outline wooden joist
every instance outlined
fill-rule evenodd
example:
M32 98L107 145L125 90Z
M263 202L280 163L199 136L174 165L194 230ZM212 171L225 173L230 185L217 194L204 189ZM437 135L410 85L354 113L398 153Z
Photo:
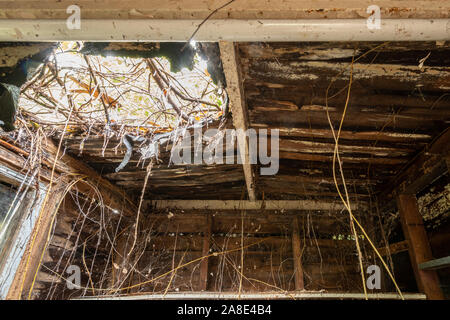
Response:
M122 212L127 216L133 216L137 213L137 208L133 201L128 196L125 191L114 185L112 183L105 179L93 169L83 162L67 154L63 154L56 162L62 164L68 169L60 173L68 174L72 176L79 177L82 175L86 177L85 179L92 185L96 186L102 197L103 203L111 208ZM52 163L57 151L57 146L49 140L47 141L46 150L50 153L50 158ZM78 183L77 188L84 193L91 194L93 191L90 185L83 183Z
M448 172L447 162L450 154L450 129L446 129L442 134L426 147L411 161L386 185L387 187L380 198L390 198L398 194L416 194L422 190L432 182L447 172Z
M340 135L340 139L370 141L406 142L423 142L431 139L430 134L410 133L403 133L391 131L361 130L355 131L347 130L343 130ZM322 129L318 128L294 127L281 126L278 128L280 137L298 137L331 139L333 138L331 129L327 128ZM271 131L268 124L251 123L253 128L269 129L269 135Z
M388 248L387 247L383 247L378 249L379 252L382 256L391 255L402 252L408 251L408 243L405 239L404 241L400 241L395 243L390 244Z
M450 256L432 260L425 262L419 264L419 269L424 270L435 270L449 267L450 265Z
M155 200L149 201L149 205L155 209L172 209L195 210L263 210L261 209L270 210L341 210L344 208L343 204L339 201L332 202L308 200L268 200L264 201L232 200ZM353 210L357 210L360 206L356 203L352 205Z
M361 145L349 145L342 142L339 146L339 152L345 155L354 153L361 154L366 154L381 157L393 157L406 156L414 152L414 150L406 148L367 146ZM325 154L323 153L333 154L335 145L333 143L329 143L309 141L304 141L285 139L281 139L279 144L280 152L299 152L316 154L318 153Z
M141 294L133 295L122 295L110 296L106 295L100 296L94 296L92 297L86 296L76 300L181 300L185 299L190 300L206 300L211 299L215 300L220 299L224 300L233 299L238 299L238 294L234 292L178 292L180 293L154 294L145 295ZM362 300L366 298L365 293L343 293L313 292L268 292L246 293L242 293L239 298L252 300L273 299L287 299L285 300L298 299L304 300L311 299L327 299L336 300L349 299L353 300L357 299ZM367 298L377 300L399 300L401 299L400 295L393 293L368 293ZM410 293L402 295L405 300L425 300L426 296L424 294L416 293Z
M231 42L219 42L224 72L226 79L229 96L229 101L233 118L233 123L237 131L237 139L242 161L247 190L249 199L253 201L256 200L255 182L253 169L250 163L249 148L249 143L247 138L244 133L249 128L246 103L241 74L240 65L236 51L235 43Z
M134 216L137 211L137 208L134 203L123 190L113 184L104 178L93 169L83 162L61 151L59 159L55 163L55 175L54 180L61 175L67 182L71 179L67 177L75 177L86 176L83 180L89 183L80 182L76 186L80 192L87 194L93 194L93 189L89 184L97 186L105 205L111 208L119 211L123 210L124 214L128 216ZM23 169L26 164L26 158L30 153L17 147L9 144L4 141L0 146L0 160L12 168L19 170ZM54 158L57 151L57 146L48 138L44 148L48 156L42 160L43 167L41 173L41 178L45 181L49 183L54 162Z

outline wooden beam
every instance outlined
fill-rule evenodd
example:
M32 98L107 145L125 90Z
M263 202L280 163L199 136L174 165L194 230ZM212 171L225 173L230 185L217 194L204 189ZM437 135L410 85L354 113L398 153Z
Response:
M437 299L443 299L443 294L439 285L439 279L437 273L431 270L421 270L418 265L433 259L431 249L423 223L422 217L418 209L417 201L415 195L402 194L398 196L397 201L400 214L400 218L404 234L409 246L409 253L417 284L420 291L426 294L428 299L436 300Z
M373 1L349 0L336 1L324 0L307 1L289 0L247 0L245 1L236 1L216 12L211 19L327 19L364 18L368 17L367 8ZM221 0L180 0L176 1L138 0L129 1L125 0L80 0L73 3L81 6L81 19L204 19L214 10L224 5L227 1ZM66 8L72 3L68 1L40 0L17 0L13 1L0 1L0 19L66 19L69 15ZM450 4L446 1L435 1L412 0L408 1L394 0L380 0L375 3L381 8L381 19L406 18L447 18L450 10Z
M86 180L90 182L92 185L97 186L102 198L104 204L109 207L123 212L127 216L132 216L134 217L137 212L137 208L134 202L128 196L124 190L114 185L103 177L93 169L83 162L65 153L57 162L67 168L63 173L76 176L84 175ZM49 139L47 139L47 144L45 147L50 155L50 162L53 163L55 154L56 156L57 146ZM78 183L77 188L83 193L92 194L93 191L91 186L83 183Z
M81 161L65 153L56 161L55 170L55 174L54 181L59 176L64 175L64 181L67 182L73 177L80 177L80 175L86 176L84 180L97 187L103 199L104 204L108 207L121 211L127 216L133 216L137 213L137 208L133 201L128 197L125 191L110 182L104 178L93 169ZM0 139L0 161L4 162L8 167L22 170L26 164L26 158L30 154L26 151L21 149ZM49 182L56 152L58 147L48 138L44 146L47 156L42 161L42 170L41 177L44 181ZM92 187L85 183L80 182L75 186L81 192L87 195L94 193Z
M401 252L408 251L408 243L406 240L398 242L394 243L393 243L389 245L389 249L386 247L382 247L378 249L379 253L383 256L396 254Z
M248 139L244 134L248 127L248 114L242 80L241 70L235 43L231 42L219 42L224 72L227 84L227 88L229 96L229 101L232 113L234 127L243 131L244 132L237 131L237 139L242 161L244 174L247 188L248 196L251 201L256 201L255 182L252 166L250 163Z
M450 256L449 256L441 258L437 259L436 259L419 264L419 269L424 270L435 270L444 268L448 268L450 265Z
M416 194L422 190L436 179L445 174L448 170L447 163L450 152L450 130L448 127L444 132L431 143L429 144L412 160L388 183L386 185L385 191L378 197L381 199L392 199L399 194Z
M11 300L23 299L28 297L29 290L34 277L39 267L40 267L41 255L46 246L49 231L53 217L59 205L59 202L63 200L64 192L64 187L57 187L53 189L51 196L39 213L40 216L34 226L24 253L18 266L15 272L14 278L8 292L6 299ZM34 238L33 245L31 243Z
M372 130L360 130L356 131L346 130L341 131L340 139L374 141L405 142L426 142L430 140L431 136L427 134L413 134L388 131L379 132ZM333 137L330 129L311 128L303 127L297 127L277 126L280 138L283 137L297 137L320 138L327 138L332 139ZM256 123L252 122L252 127L257 128L268 129L268 134L271 134L271 125L264 123Z
M299 291L304 290L304 283L303 270L301 258L302 256L302 252L299 232L298 219L296 216L293 220L292 241L292 247L294 263L295 286L295 290Z
M344 207L340 201L331 202L308 200L268 200L264 201L228 200L153 200L148 202L148 205L156 209L172 209L195 210L283 210L342 210ZM361 204L355 204L352 204L353 211L362 208Z
M444 41L450 37L446 27L448 19L381 19L382 32L374 32L367 28L367 18L345 20L339 19L314 20L306 19L299 19L291 20L281 19L277 21L261 19L162 19L149 21L149 19L82 19L82 28L67 30L66 19L41 19L37 20L29 19L0 19L0 41L92 41L185 42L189 40L196 29L194 40L201 42L234 41L245 42L262 42L268 41L281 42L316 41L320 42L329 41ZM439 87L436 81L430 81L428 85L424 83L426 91L432 86ZM387 72L385 76L390 76L392 72ZM148 27L151 22L151 28Z
M121 295L85 296L81 298L77 298L74 300L181 300L185 299L190 300L205 300L212 299L216 300L220 299L223 300L238 299L238 293L230 292L179 292L177 293L172 292L165 294L147 294ZM356 300L354 299L364 300L366 297L364 293L360 293L350 292L346 293L318 292L296 292L288 291L283 293L277 292L267 292L241 293L240 298L254 300L280 299L285 300L299 299L303 300L310 299L316 300L321 299L339 300L346 299ZM368 298L378 300L401 300L400 294L392 293L368 293ZM407 293L402 295L405 300L426 300L426 295L418 293Z
M202 251L202 255L203 257L208 255L210 250L210 241L212 230L212 218L209 214L206 217L206 223L205 230L203 238ZM207 290L208 276L208 266L209 260L208 258L204 258L201 262L200 267L200 291L205 291Z

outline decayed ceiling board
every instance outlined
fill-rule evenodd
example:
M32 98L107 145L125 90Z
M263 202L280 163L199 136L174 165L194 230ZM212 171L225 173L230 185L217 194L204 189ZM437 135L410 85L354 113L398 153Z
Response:
M450 104L447 95L450 83L448 61L449 46L435 43L387 43L354 64L352 89L339 146L347 179L354 178L354 190L362 190L361 195L382 190L384 185L417 153L448 127ZM381 43L240 43L239 48L251 128L279 128L281 137L280 146L281 165L279 175L259 178L259 188L267 194L304 194L328 186L333 193L334 185L331 172L334 144L326 113L326 90L332 80L343 68L348 67L354 53L355 59ZM332 97L349 83L349 67L334 83L329 93L328 106L331 120L336 128L342 115L347 91L343 90L337 96ZM309 179L316 178L316 184L311 187L298 188L301 177L293 177L301 172ZM428 55L432 59L419 67L420 60Z
M323 18L334 19L367 18L367 7L374 4L373 1L364 1L352 0L336 1L322 0L318 1L274 0L261 1L255 0L242 1L238 0L221 9L214 15L214 19L318 19ZM82 9L82 16L86 19L204 19L215 9L224 5L227 1L215 0L183 0L179 1L137 0L130 1L110 0L93 1L85 0L75 2ZM68 15L66 11L67 7L74 4L70 1L56 1L46 0L42 1L18 0L13 1L0 1L0 19L65 19ZM396 1L382 0L375 3L381 8L382 16L389 19L398 18L447 18L450 11L450 1Z

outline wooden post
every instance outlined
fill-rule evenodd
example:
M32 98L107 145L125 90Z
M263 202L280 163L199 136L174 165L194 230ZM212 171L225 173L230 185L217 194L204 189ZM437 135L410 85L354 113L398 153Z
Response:
M432 300L443 299L443 294L439 285L439 279L437 273L431 270L419 270L419 264L433 259L431 249L423 223L422 217L418 209L417 201L415 196L411 194L402 194L398 196L397 200L403 231L409 247L409 253L416 280L419 290L427 295L427 298Z
M295 281L295 290L304 290L304 282L302 265L301 258L302 253L301 250L300 238L299 234L298 219L296 216L293 220L292 239L292 246L294 263Z
M206 256L209 254L210 248L210 241L212 230L212 218L208 213L207 218L206 225L206 229L204 234L203 241L202 256ZM200 267L200 284L199 282L200 291L206 291L207 289L208 271L208 264L209 260L208 258L204 258L201 262Z
M41 255L47 244L47 239L53 216L57 213L58 203L63 200L64 194L64 188L55 187L49 199L41 210L39 214L42 215L35 224L25 251L18 266L12 283L9 290L6 298L7 300L26 299L28 298L28 294L34 279L34 277L41 265Z

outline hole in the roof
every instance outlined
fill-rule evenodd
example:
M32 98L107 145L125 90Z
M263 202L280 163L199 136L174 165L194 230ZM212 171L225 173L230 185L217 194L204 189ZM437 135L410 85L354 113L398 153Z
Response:
M107 130L120 136L127 132L142 135L151 135L172 131L180 126L186 127L200 123L201 125L220 119L224 115L225 94L221 83L215 84L208 70L208 63L197 53L191 54L190 59L185 59L182 52L168 52L170 46L158 48L160 44L148 44L162 52L152 57L145 54L125 55L120 56L121 50L115 50L120 54L108 56L83 53L83 42L61 42L45 64L41 64L30 78L29 85L22 92L19 105L21 111L35 119L39 125L62 129L67 123L67 132L98 134ZM197 43L191 43L189 50L196 50ZM175 69L173 63L178 64Z

